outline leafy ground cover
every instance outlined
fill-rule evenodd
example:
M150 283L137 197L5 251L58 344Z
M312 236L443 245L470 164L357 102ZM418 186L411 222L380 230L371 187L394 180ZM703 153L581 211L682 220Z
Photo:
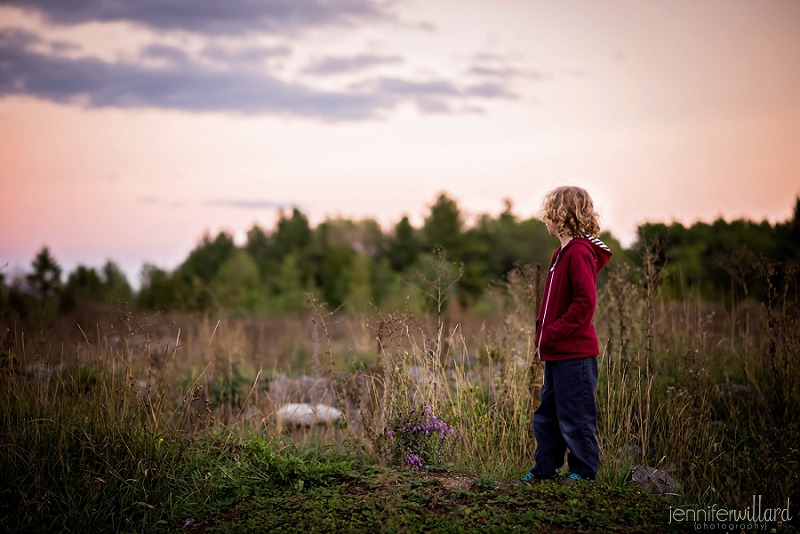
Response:
M229 532L546 532L674 532L674 525L669 525L669 504L665 500L631 488L614 488L600 483L581 483L565 486L556 482L515 488L486 479L474 479L446 473L386 472L370 477L338 481L330 486L306 487L297 483L293 487L259 492L186 527L174 525L166 530L198 533Z

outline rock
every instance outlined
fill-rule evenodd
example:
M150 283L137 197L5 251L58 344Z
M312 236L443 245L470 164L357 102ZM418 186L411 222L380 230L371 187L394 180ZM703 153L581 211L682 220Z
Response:
M632 472L631 479L634 484L640 485L652 493L664 496L669 499L673 498L677 493L680 488L680 484L666 472L650 466L639 466Z
M291 425L300 426L312 426L316 424L329 424L338 422L342 415L342 411L324 404L290 403L280 407L275 413L274 417L276 421Z

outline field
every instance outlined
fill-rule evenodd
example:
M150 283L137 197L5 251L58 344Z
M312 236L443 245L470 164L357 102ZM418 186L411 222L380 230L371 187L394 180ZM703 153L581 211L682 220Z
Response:
M788 287L768 286L765 305L745 300L724 305L664 298L658 291L656 272L616 265L601 288L595 322L602 343L598 397L602 468L597 482L515 488L505 485L530 469L535 446L530 423L542 378L542 364L536 359L532 326L541 289L541 273L519 266L492 290L503 315L464 314L446 303L453 284L452 268L433 262L433 276L412 289L428 297L430 314L333 311L309 294L306 312L284 317L234 317L185 314L150 315L106 306L88 307L52 323L11 324L4 326L0 388L0 528L13 531L160 531L221 532L244 531L609 531L632 532L671 531L670 510L709 507L744 510L756 495L772 508L789 506L792 521L748 522L756 527L796 532L800 491L800 385L800 328L796 296ZM280 407L293 401L336 406L343 414L336 423L296 427L275 417ZM657 497L630 483L631 471L641 464L659 468L680 482L680 490Z

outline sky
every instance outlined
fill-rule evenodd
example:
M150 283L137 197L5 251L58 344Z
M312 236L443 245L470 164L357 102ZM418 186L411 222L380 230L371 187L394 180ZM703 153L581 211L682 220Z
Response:
M788 219L800 190L800 1L578 1L492 0L171 0L0 0L0 269L9 274L27 269L36 252L46 245L68 273L78 264L100 266L109 258L119 263L135 286L145 261L170 270L181 262L205 232L230 231L240 243L254 223L271 230L281 210L297 205L316 224L329 217L376 218L387 231L405 214L418 225L441 191L456 199L469 221L481 213L499 214L508 198L519 217L536 216L546 191L565 184L584 186L595 200L604 227L627 245L640 223L746 218L775 222Z

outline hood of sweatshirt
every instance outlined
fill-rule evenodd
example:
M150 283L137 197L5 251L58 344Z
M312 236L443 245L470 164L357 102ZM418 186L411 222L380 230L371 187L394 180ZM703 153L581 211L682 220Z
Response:
M563 248L560 252L563 254L565 250L573 246L583 246L589 248L591 250L596 262L597 267L596 272L601 271L608 263L612 255L612 253L607 245L600 239L587 234L585 236L573 238Z

